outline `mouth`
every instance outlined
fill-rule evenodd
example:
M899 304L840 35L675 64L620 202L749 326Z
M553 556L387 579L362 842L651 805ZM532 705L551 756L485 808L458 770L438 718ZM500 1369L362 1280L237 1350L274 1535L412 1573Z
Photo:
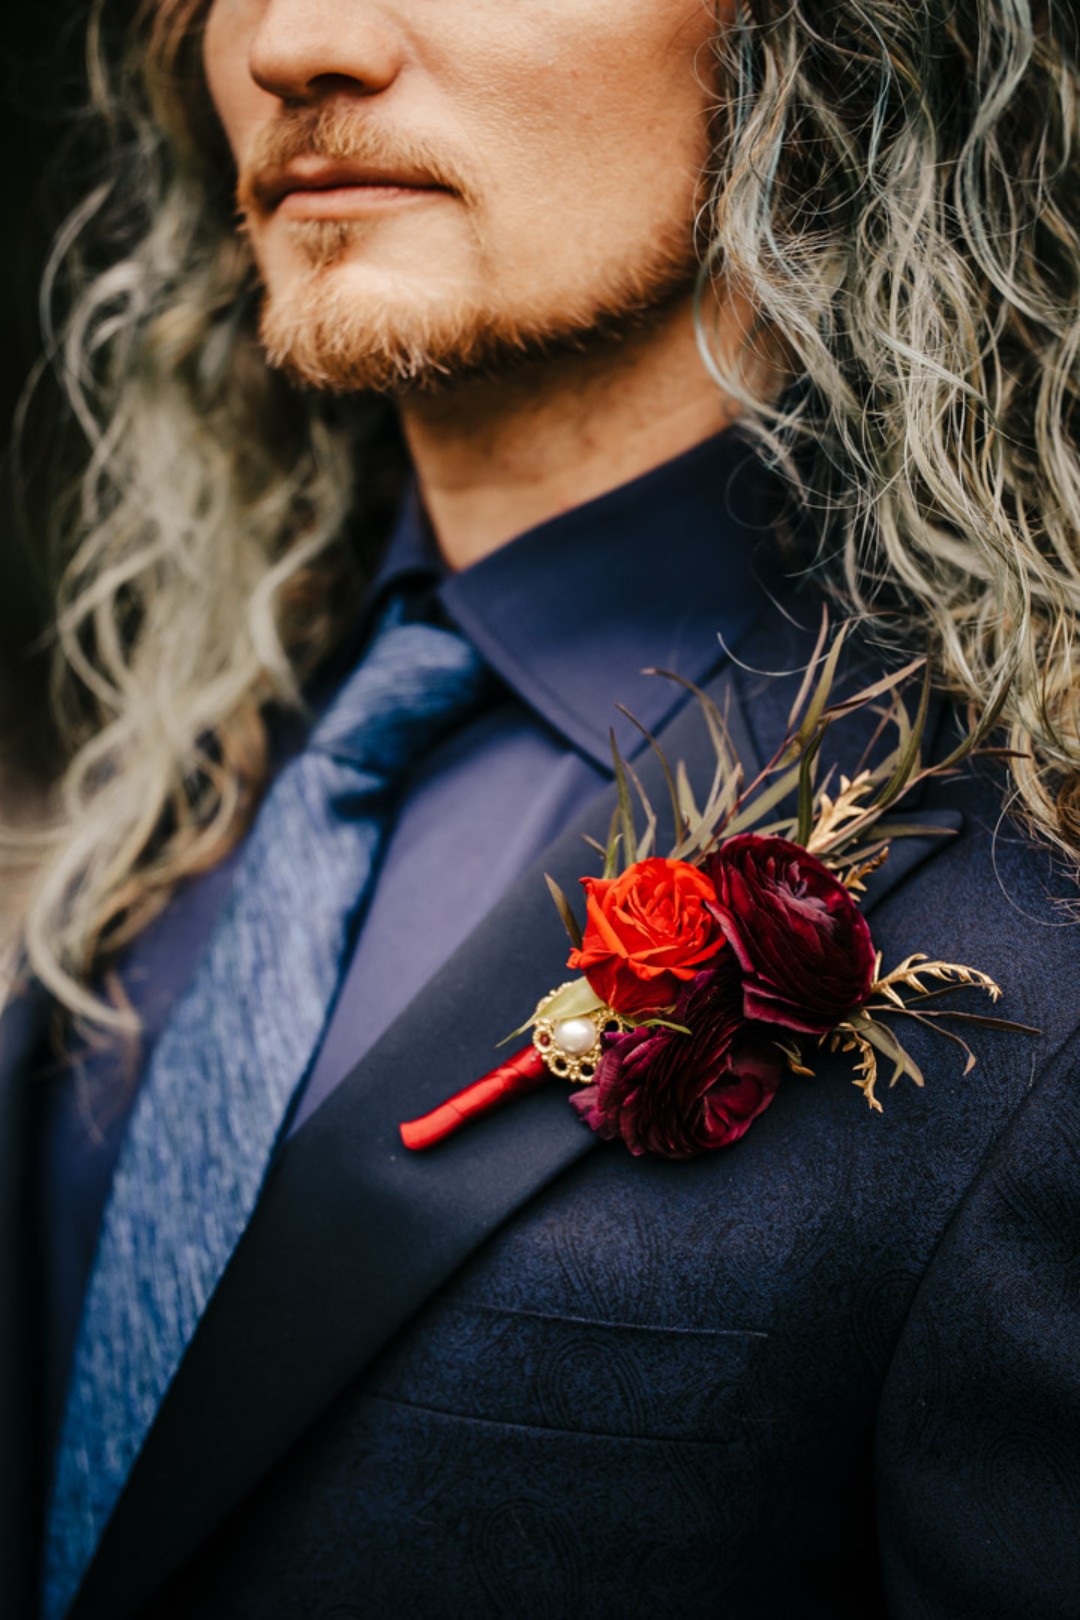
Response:
M295 219L338 219L354 217L373 208L451 195L450 189L425 172L415 169L328 162L316 159L302 159L260 175L251 189L262 213Z

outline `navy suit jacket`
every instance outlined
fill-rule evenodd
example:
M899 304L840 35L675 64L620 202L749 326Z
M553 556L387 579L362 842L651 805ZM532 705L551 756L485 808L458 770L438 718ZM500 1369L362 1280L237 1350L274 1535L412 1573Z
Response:
M995 837L1001 787L987 765L928 791L916 811L928 835L901 841L875 882L870 925L889 964L916 950L982 967L1005 985L1004 1015L1039 1026L1040 1037L975 1030L979 1064L966 1078L956 1049L916 1028L904 1034L928 1077L924 1091L904 1080L871 1115L841 1058L822 1062L815 1080L792 1077L739 1145L686 1164L636 1159L585 1130L554 1083L424 1156L403 1151L397 1127L484 1072L500 1039L559 977L567 944L541 875L549 870L569 893L591 862L580 835L605 833L612 803L603 793L510 894L287 1145L162 1407L71 1613L74 1620L323 1620L510 1616L866 1620L1075 1620L1080 1613L1080 990L1078 932L1046 902L1047 861L1008 825ZM27 1489L33 1357L25 1234L24 1069L41 1027L32 999L13 1007L0 1030L0 1352L0 1468L7 1546L0 1614L31 1614L33 1492ZM782 732L792 687L736 670L716 683L744 760L766 757ZM689 703L669 725L665 747L699 778L712 764L701 718ZM755 668L792 667L800 652L777 629L743 651Z

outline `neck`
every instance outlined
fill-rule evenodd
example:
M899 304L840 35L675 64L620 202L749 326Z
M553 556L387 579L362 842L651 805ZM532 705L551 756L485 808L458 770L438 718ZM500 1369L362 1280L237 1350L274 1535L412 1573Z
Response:
M446 562L455 571L477 561L522 532L606 492L689 449L730 424L737 410L706 373L697 350L689 299L660 324L583 351L550 356L503 378L470 380L435 395L413 397L402 406L402 422L425 508Z

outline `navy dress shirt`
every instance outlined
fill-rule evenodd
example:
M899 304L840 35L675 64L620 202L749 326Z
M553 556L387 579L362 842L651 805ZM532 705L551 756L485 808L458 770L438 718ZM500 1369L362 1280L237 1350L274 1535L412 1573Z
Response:
M494 705L419 761L405 786L374 889L319 1052L292 1113L291 1130L297 1130L517 878L612 773L610 730L629 757L643 746L641 735L615 706L621 703L654 733L681 697L674 683L642 671L654 666L699 683L715 670L771 592L778 571L769 524L769 489L758 464L737 431L726 432L620 488L526 532L465 571L447 572L413 496L408 499L368 599L369 617L390 592L405 588L433 590L442 611L471 639L501 682ZM140 936L119 969L126 993L143 1021L138 1055L106 1051L85 1055L45 1079L39 1090L40 1194L44 1345L48 1377L47 1445L53 1445L100 1220L142 1064L210 934L231 879L235 857L175 896L167 917Z

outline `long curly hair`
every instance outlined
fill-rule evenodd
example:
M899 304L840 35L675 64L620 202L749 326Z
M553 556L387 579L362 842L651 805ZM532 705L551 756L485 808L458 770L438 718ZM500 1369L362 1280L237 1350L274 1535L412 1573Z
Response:
M942 683L980 713L999 709L1011 748L1015 798L1033 828L1075 859L1080 853L1080 195L1078 54L1071 12L1049 0L742 0L715 40L718 88L698 313L702 360L742 403L742 421L815 519L818 570L850 606L920 651L929 642ZM183 878L219 862L242 835L267 781L267 706L299 703L304 678L339 647L402 476L393 418L381 402L296 393L269 369L256 341L257 291L247 247L235 228L232 166L201 78L200 31L208 0L142 0L117 62L104 47L100 0L89 38L93 102L110 135L110 174L63 227L46 277L47 345L86 447L82 479L62 508L62 574L56 623L55 702L69 757L54 822L40 835L23 933L29 965L71 1013L122 1026L127 1016L93 989L112 956L144 926ZM747 348L781 346L793 383L778 400L753 389L761 368L721 360L709 328L710 286L738 290L755 316Z

